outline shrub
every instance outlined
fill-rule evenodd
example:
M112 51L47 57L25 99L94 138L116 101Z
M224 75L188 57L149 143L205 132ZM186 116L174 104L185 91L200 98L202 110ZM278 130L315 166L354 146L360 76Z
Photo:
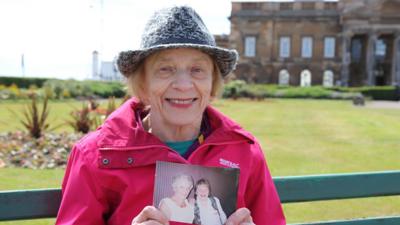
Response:
M360 93L366 97L375 100L383 100L396 101L400 100L400 88L395 86L367 86L363 87L335 87L329 88L329 89L341 92L358 93Z
M71 95L68 89L63 89L62 96L63 99L70 98L71 96Z
M43 87L43 92L44 96L45 96L50 99L54 99L55 98L55 94L52 87L51 86L47 86L47 85Z
M81 109L76 109L71 112L71 114L72 120L67 120L66 123L72 127L76 132L87 133L89 132L91 128L95 121L91 118L89 106L83 103Z
M55 94L56 98L60 99L61 98L66 97L64 94L67 89L70 97L89 97L98 96L103 98L107 98L111 96L120 97L125 96L126 92L124 85L120 82L89 81L64 80L58 80L54 79L46 81L45 86L51 86Z
M106 98L113 96L117 97L118 98L125 96L126 92L124 89L124 85L120 82L111 82L93 81L84 81L85 84L89 86L93 94L94 94L101 97Z
M54 97L58 99L62 99L64 98L62 94L64 89L64 88L60 86L57 86L52 89L55 96Z
M32 137L34 138L38 138L42 136L43 132L49 128L49 124L47 122L48 117L49 113L48 103L48 99L49 98L45 97L42 108L41 112L39 112L37 102L36 96L32 94L31 98L31 102L29 106L28 104L22 114L24 118L20 120L23 125L27 130Z
M12 84L8 87L8 88L10 92L10 98L13 99L19 98L21 94L21 92L18 86L14 83Z
M283 86L260 84L247 84L242 81L237 81L232 83L228 83L225 87L223 97L226 98L238 98L240 97L260 100L268 97L273 98L301 98L324 99L352 99L356 96L361 94L355 91L350 93L348 90L341 89L327 88L321 86L303 87Z
M365 96L369 97L375 100L388 100L395 101L399 100L399 96L396 90L396 87L392 86L383 86L379 87L364 87L360 88L360 92Z
M243 80L234 80L232 81L231 81L224 86L224 91L223 89L222 97L226 98L230 98L237 99L235 98L241 97L243 90L246 85L246 82Z
M90 99L87 103L83 103L81 109L74 109L71 113L72 120L67 120L66 123L72 127L76 132L87 133L92 130L97 129L104 121L117 107L115 101L115 97L109 97L107 104L107 108L101 108L99 104L93 99Z

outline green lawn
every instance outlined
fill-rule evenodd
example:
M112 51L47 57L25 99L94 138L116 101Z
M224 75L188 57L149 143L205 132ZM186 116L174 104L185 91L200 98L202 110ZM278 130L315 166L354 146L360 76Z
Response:
M272 99L259 102L222 100L213 104L254 134L262 144L271 171L274 176L357 172L389 170L400 170L400 109L375 109L360 107L354 107L349 101L315 100L290 100ZM400 197L376 198L291 204L285 204L284 209L288 222L295 222L363 217L368 216L399 215L400 209ZM42 171L15 169L0 169L0 190L9 189L52 187L59 186L63 174L62 170L46 170ZM0 130L14 130L17 124L15 117L3 108L12 107L18 108L21 104L0 103L0 120L11 121L5 126L0 123ZM61 122L67 117L71 107L67 104L80 106L80 103L67 103L57 102L51 104L54 114L55 123ZM53 224L55 220L37 220L29 222L0 223L1 224Z

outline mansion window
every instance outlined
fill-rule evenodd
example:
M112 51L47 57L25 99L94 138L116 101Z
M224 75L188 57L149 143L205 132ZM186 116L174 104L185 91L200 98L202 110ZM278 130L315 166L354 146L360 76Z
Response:
M352 38L351 45L351 61L357 63L361 62L362 48L362 43L361 39L357 38L353 39Z
M315 8L315 2L302 2L302 9L305 10L314 10Z
M280 37L279 54L281 58L289 58L290 56L290 51L291 45L290 47L291 42L290 37L284 36L285 37Z
M279 85L282 86L288 86L289 84L290 76L289 72L285 69L282 69L279 73Z
M311 72L308 70L306 69L302 71L300 77L301 77L300 86L303 87L307 87L311 86L312 76Z
M335 56L335 38L333 37L325 37L324 40L324 57L327 58L334 58Z
M313 45L313 41L312 37L303 37L302 39L302 43L301 56L304 58L310 58L312 57Z
M279 3L280 9L281 10L292 10L293 8L293 3L289 2L281 2Z
M324 9L329 10L333 10L337 9L337 2L324 2Z
M334 75L332 71L330 70L326 70L325 72L324 70L323 77L323 86L326 87L332 87L334 82Z
M384 58L386 54L386 44L382 39L378 39L375 43L375 54L376 56Z
M259 4L257 3L252 3L246 2L248 3L242 3L242 9L245 10L254 10L259 8Z
M256 37L252 36L248 36L246 37L245 38L245 42L244 55L247 57L255 57L256 53Z

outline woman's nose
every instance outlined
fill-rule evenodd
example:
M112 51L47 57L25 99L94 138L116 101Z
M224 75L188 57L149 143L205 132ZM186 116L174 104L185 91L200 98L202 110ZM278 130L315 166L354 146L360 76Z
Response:
M176 74L175 79L172 85L172 87L176 89L181 91L185 91L190 89L193 88L193 82L192 80L189 72L185 70L178 70Z

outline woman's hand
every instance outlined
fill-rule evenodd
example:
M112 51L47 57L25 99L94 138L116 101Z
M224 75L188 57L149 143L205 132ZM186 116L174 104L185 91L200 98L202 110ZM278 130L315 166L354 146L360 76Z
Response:
M168 218L159 210L156 207L152 206L146 206L132 221L131 225L169 225Z
M230 216L229 217L226 222L225 225L255 225L252 219L250 210L246 208L239 208Z

